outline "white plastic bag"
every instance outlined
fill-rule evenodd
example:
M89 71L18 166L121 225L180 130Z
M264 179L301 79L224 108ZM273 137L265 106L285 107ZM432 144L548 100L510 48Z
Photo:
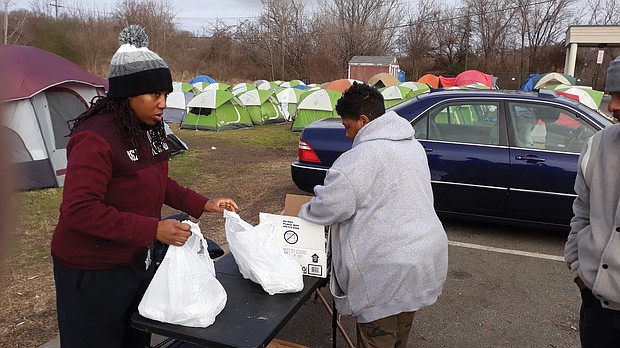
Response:
M193 327L206 327L212 324L216 316L224 309L227 299L227 295L223 287L215 277L215 266L208 253L207 243L200 231L198 225L187 219L184 223L190 224L192 234L186 243L181 247L173 246L169 247L163 260L156 272L139 305L138 311L144 317L162 322Z
M224 216L226 220L225 227L228 244L241 273L245 278L261 285L266 292L270 294L300 292L303 288L303 271L299 263L292 257L284 253L283 247L277 238L275 224L271 222L260 224L255 227L244 221L234 212L225 211Z

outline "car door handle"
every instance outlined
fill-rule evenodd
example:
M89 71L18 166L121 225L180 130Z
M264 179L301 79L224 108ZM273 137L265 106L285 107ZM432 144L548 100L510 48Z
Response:
M545 162L546 160L547 159L538 157L529 155L524 156L518 155L514 157L516 158L514 159L519 160L526 161L532 163Z
M424 146L423 146L425 151L428 152L432 152L433 150L434 149Z

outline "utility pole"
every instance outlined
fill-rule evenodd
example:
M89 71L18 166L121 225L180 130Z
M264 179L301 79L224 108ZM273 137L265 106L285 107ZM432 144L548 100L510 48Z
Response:
M63 7L63 6L58 4L58 0L54 0L54 4L48 4L51 6L55 7L55 17L57 21L58 19L58 9L59 7Z
M11 0L4 0L4 44L7 45L8 35L8 9L9 1Z

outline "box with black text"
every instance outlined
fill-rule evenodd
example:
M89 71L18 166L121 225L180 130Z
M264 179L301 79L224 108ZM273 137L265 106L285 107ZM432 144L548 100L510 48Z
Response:
M276 232L282 242L285 252L295 258L299 262L302 267L304 275L325 278L327 277L328 269L325 227L321 225L313 224L296 216L302 204L313 198L309 196L291 195L287 195L285 203L284 215L270 214L261 212L259 216L261 223L272 221L276 227Z

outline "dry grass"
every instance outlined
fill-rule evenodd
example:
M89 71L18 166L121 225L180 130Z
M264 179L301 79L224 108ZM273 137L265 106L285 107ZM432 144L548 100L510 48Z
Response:
M290 132L290 123L257 127L253 129L216 132L183 130L173 127L176 134L188 144L191 151L171 158L170 176L179 182L209 197L229 196L235 199L240 207L239 215L248 222L257 224L259 211L276 213L282 210L285 193L300 193L290 179L290 162L295 159L299 134ZM18 193L16 197L19 214L11 240L8 256L3 265L0 295L0 347L36 347L54 338L57 334L54 284L49 246L52 233L58 217L58 208L61 201L62 189L47 189ZM219 243L225 243L224 221L219 215L204 214L199 220L204 234ZM167 215L177 212L165 206L161 215Z

